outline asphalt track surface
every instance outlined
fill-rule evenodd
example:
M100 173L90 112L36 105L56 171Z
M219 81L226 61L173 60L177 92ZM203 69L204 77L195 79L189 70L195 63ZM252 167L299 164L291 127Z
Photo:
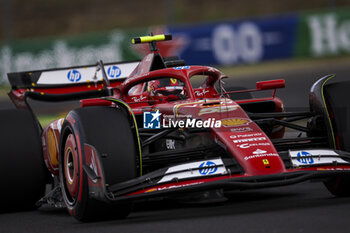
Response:
M159 232L236 232L240 233L257 232L315 232L319 233L326 232L350 232L349 216L350 208L350 198L334 198L321 183L312 183L308 182L290 186L249 191L227 193L228 201L214 204L190 204L178 203L171 200L142 203L136 203L133 211L127 219L123 220L108 221L82 224L70 217L64 209L56 209L46 206L35 211L11 213L0 213L0 232L8 233L15 232L46 232L50 233L59 232ZM302 69L286 72L274 72L266 74L254 74L254 76L237 76L227 81L228 86L245 86L251 88L255 87L255 81L279 78L286 78L287 89L278 90L278 96L285 100L286 107L291 109L306 108L308 104L308 92L313 82L326 74L335 73L341 80L350 80L350 65L332 65ZM0 106L10 105L3 101ZM23 195L29 190L24 190Z
M0 215L0 232L8 233L15 232L45 232L49 233L60 232L94 232L105 233L117 232L150 233L159 232L165 233L178 232L235 232L240 233L259 232L274 233L280 232L284 233L291 232L313 232L317 233L326 232L350 232L349 220L350 198L335 198L331 196L321 183L304 183L297 185L252 191L234 192L228 194L229 200L223 203L198 205L188 204L179 204L172 201L161 201L137 204L129 217L124 220L120 220L90 223L80 223L68 215L64 209L55 209L48 207L43 207L36 211L4 214Z

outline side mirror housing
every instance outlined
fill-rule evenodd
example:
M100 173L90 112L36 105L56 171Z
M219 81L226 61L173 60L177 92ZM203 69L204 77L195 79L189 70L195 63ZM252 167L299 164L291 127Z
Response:
M268 90L273 89L284 88L285 86L285 80L283 79L279 79L277 80L272 80L256 82L256 89L259 90Z

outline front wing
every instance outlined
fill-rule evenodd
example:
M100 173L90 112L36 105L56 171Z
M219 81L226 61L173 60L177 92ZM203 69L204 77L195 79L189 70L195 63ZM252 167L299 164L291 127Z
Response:
M229 169L229 163L224 159L218 157L213 159L191 162L162 169L131 180L107 187L104 191L104 201L112 202L138 200L159 197L164 197L186 193L210 190L214 189L233 190L239 190L254 189L289 185L312 180L317 180L324 181L333 177L346 176L350 176L350 153L342 151L338 151L326 149L319 150L288 151L288 158L285 162L289 168L283 173L250 176L246 174L240 169Z

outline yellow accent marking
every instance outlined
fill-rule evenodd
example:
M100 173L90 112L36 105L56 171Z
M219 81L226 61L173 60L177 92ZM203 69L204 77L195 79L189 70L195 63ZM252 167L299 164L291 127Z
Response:
M39 93L42 95L44 95L44 92Z
M92 87L90 86L92 85L88 85L88 88Z
M325 100L323 91L324 87L324 86L328 80L336 76L334 75L332 76L331 76L324 81L321 87L321 91L322 97L325 107L326 111L330 126L331 130L333 143L334 145L334 149L336 149L336 143L334 134L333 129L333 128L329 114Z
M150 189L144 192L147 193L157 191L157 189L155 188L151 188L153 189Z
M54 133L52 130L53 129L49 129L47 137L48 137L48 152L51 164L54 166L58 166L58 157L57 144Z
M137 124L135 116L132 110L129 105L128 105L124 102L120 100L113 98L104 98L106 99L113 102L117 102L125 106L129 111L133 119L136 133L138 146L139 150L140 162L140 176L142 176L142 156L141 149L140 138L139 136Z
M173 78L170 78L170 80L172 84L176 84L177 83L177 79Z
M268 159L264 159L262 160L264 164L265 165L269 165L269 163Z
M35 83L32 83L32 86L35 86Z
M245 119L239 118L231 118L233 119L229 119L221 120L222 124L222 125L227 126L239 126L247 124L249 121Z
M99 88L98 91L101 91L101 88Z
M139 37L141 41L141 43L146 43L154 41L161 41L165 40L165 35L156 35L152 36L145 36ZM135 40L133 38L132 40L132 44L135 44Z
M90 80L87 80L87 83L90 83Z

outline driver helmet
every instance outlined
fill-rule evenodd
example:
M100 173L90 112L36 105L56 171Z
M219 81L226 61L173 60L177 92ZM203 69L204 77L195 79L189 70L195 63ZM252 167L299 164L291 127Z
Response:
M164 87L179 86L184 86L183 82L175 78L160 78L162 79L153 80L148 82L148 85L147 90L151 95L155 95L154 90L158 88Z

